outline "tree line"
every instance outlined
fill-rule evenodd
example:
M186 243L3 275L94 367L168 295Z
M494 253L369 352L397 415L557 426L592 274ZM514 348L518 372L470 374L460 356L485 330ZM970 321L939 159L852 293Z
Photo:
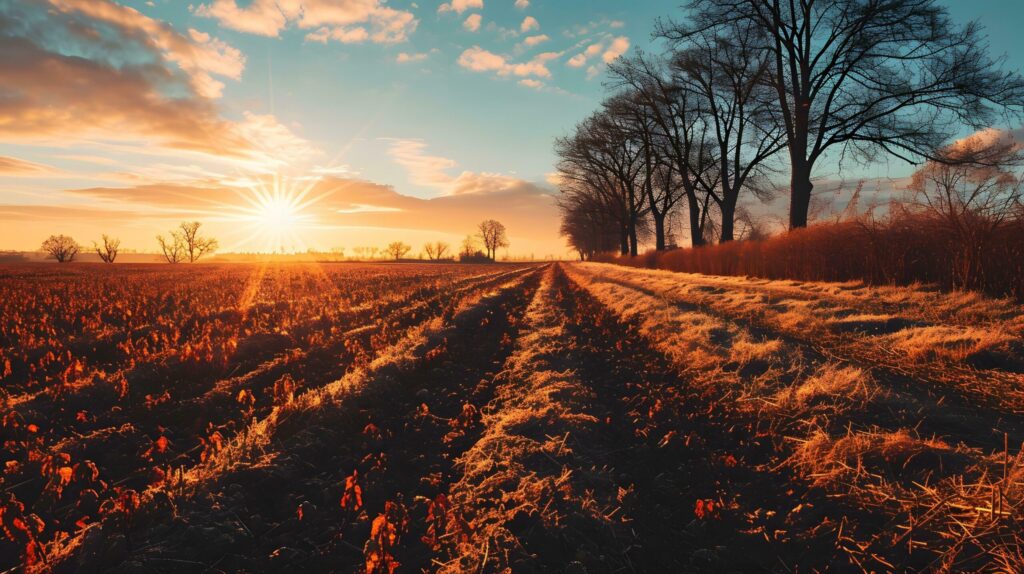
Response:
M156 239L166 262L172 264L184 262L195 263L205 256L214 253L219 246L217 239L200 234L201 223L196 221L182 223L166 235L158 235ZM496 261L498 249L510 246L506 227L498 221L489 219L479 223L477 235L469 235L463 240L459 257L461 261ZM83 247L69 235L50 235L39 248L44 254L60 263L74 262ZM382 250L376 247L358 247L354 249L358 257L374 258L381 251L397 261L407 256L412 247L401 241L394 241ZM119 253L121 241L104 234L99 242L93 242L93 249L104 263L114 263ZM454 259L450 245L442 241L425 243L423 250L429 260L440 261ZM335 248L334 252L344 256L344 248Z
M658 20L654 32L664 51L652 55L638 51L610 65L607 100L569 135L556 140L563 234L583 259L608 250L636 256L640 242L653 235L656 250L670 248L670 222L679 216L695 248L717 240L723 243L764 233L739 201L746 197L764 200L774 197L782 174L788 175L788 227L794 229L808 226L815 168L829 157L866 163L888 155L914 163L986 165L986 154L948 154L948 142L965 128L984 129L1001 117L1024 115L1024 79L1017 73L1002 70L1004 61L992 58L978 23L955 24L944 6L934 0L690 0L680 18Z

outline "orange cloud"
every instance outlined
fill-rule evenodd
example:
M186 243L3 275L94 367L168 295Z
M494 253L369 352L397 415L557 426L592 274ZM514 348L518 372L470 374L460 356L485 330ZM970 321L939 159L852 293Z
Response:
M56 169L53 167L11 157L0 156L0 176L11 174L22 175L30 175L50 173Z
M519 63L510 62L503 56L493 53L478 46L475 46L464 51L458 61L459 65L466 69L476 72L495 72L500 76L508 76L550 78L551 73L546 64L553 56L557 58L557 54L551 53L542 54L527 62Z
M482 9L484 6L483 0L453 0L449 3L443 3L438 7L438 12L441 13L453 11L460 14L471 8Z
M45 5L27 4L9 9L0 23L0 77L0 138L8 140L60 140L77 137L118 135L120 139L151 138L169 147L222 155L243 153L250 145L229 123L219 117L210 99L199 90L211 90L210 75L214 71L235 73L235 69L224 63L207 63L203 47L214 41L205 37L205 45L187 38L129 9L104 1L84 2L55 0L57 12L48 12ZM132 59L124 59L126 53L134 54Z
M346 43L355 43L369 40L380 44L404 42L417 27L418 22L411 12L387 7L379 0L255 0L242 8L235 0L215 0L208 4L201 4L193 11L197 15L216 19L222 26L239 31L266 36L276 37L290 22L302 29L317 29L307 36L307 40L323 42L331 39Z

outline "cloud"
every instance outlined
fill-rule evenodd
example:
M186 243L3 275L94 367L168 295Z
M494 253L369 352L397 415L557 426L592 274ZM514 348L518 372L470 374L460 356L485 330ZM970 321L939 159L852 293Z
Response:
M69 207L61 206L38 205L0 204L0 221L15 222L22 222L26 220L39 221L63 221L67 222L90 221L129 221L145 215L137 211L121 209L110 209L73 206Z
M522 10L528 8L530 5L530 0L516 0L515 3L515 7Z
M471 8L483 9L483 0L452 0L452 2L446 2L437 7L437 12L455 12L460 14Z
M418 21L411 12L388 7L380 0L254 0L244 7L238 5L237 0L215 0L194 8L195 15L216 19L223 27L252 34L276 37L291 23L303 30L316 30L307 35L307 40L322 42L333 40L346 43L369 41L386 44L404 42L417 29Z
M520 26L520 31L523 33L527 33L527 32L540 29L540 25L536 18L531 16L527 16L523 21Z
M449 172L458 166L457 162L448 158L428 154L426 142L416 139L394 139L391 144L388 154L408 172L410 182L422 186L435 188L447 195L482 193L491 193L510 189L522 184L522 179L502 174L463 171L457 176L452 176Z
M438 9L438 13L450 12L454 12L461 14L467 10L472 9L483 9L484 5L483 0L452 0L452 2L441 4Z
M409 173L411 183L422 186L445 189L452 183L452 177L445 171L456 167L456 162L450 159L438 156L432 156L425 153L427 145L422 140L408 139L398 139L392 141L388 154Z
M218 41L198 33L185 37L129 8L98 0L80 3L67 0L56 0L49 8L41 3L5 4L0 9L0 99L0 139L22 141L70 140L79 137L155 140L164 146L221 155L243 155L250 144L234 130L234 125L220 118L210 97L216 92L212 74L232 76L241 74L242 60Z
M473 32L478 32L481 26L482 18L481 14L472 14L464 21L463 26L466 30Z
M254 170L272 171L306 163L317 157L321 153L311 143L296 134L288 127L280 123L274 115L245 112L243 121L237 124L237 132L248 141L254 149L255 162Z
M179 33L166 23L146 16L132 8L104 0L48 0L40 3L50 5L51 11L62 16L60 25L76 37L50 35L50 39L56 41L82 42L83 37L90 37L95 41L102 41L106 31L124 38L130 38L142 45L143 49L156 53L177 66L187 74L195 91L204 97L215 98L220 96L224 84L213 77L220 76L236 80L240 78L245 66L245 58L239 50L207 34L191 29L187 37ZM39 25L34 21L31 26Z
M630 47L630 40L625 36L613 37L609 33L603 41L592 43L583 51L573 56L566 62L569 67L576 68L582 68L599 56L605 64L610 64L628 51ZM594 64L587 68L586 76L588 80L592 79L600 75L604 68L599 64Z
M539 89L543 88L545 84L540 81L528 78L519 80L519 84L527 87L535 89Z
M18 176L44 174L53 172L56 168L50 166L6 156L0 156L0 176L13 175L20 175Z
M595 57L604 50L604 44L600 43L596 43L590 45L582 52L572 57L567 63L570 67L579 68L585 66L589 59Z
M396 62L401 63L409 63L420 62L424 61L429 58L429 53L412 53L400 52L396 58Z
M610 64L628 51L630 46L630 40L626 37L621 36L614 39L611 43L607 51L606 50L602 57L606 64Z
M552 76L546 64L550 60L557 57L557 53L547 53L541 54L529 61L519 63L509 62L506 57L490 52L478 46L474 46L461 54L458 60L459 65L468 70L475 72L494 72L499 76L506 76L548 78Z
M340 230L353 227L359 230L356 241L372 244L376 237L391 241L397 232L412 236L419 232L459 237L473 232L480 220L497 218L507 226L515 250L560 251L559 218L554 198L546 188L509 176L464 172L450 181L451 194L425 199L403 195L391 187L356 179L323 176L313 184L308 195L319 199L311 215L317 229L329 234L328 241L335 241ZM101 221L149 222L139 241L152 242L152 237L169 218L195 217L209 224L210 233L223 239L249 236L251 232L239 233L239 223L230 215L246 205L240 190L215 182L198 181L191 184L158 184L119 188L99 187L68 191L74 198L98 200L108 206L110 217ZM0 206L0 220L15 220L29 212L34 217L72 222L78 216L94 222L104 215L98 210L70 208L63 210L46 206ZM232 247L230 241L223 241L226 250ZM239 245L235 248L249 248L253 245ZM378 230L371 237L368 230Z
M364 27L346 28L339 27L335 28L322 27L317 30L306 35L305 40L326 44L330 40L334 40L339 42L348 44L365 42L369 37L369 33Z
M260 169L281 161L314 156L312 145L270 116L244 113L238 122L222 118L215 99L222 85L213 77L234 78L241 76L245 60L238 50L204 32L193 29L181 35L166 24L106 0L51 0L48 8L45 3L5 4L0 7L0 106L0 140L19 143L46 144L87 141L93 146L122 142L130 145L125 151L170 156L196 152L231 162L244 162L245 168Z
M550 37L546 35L542 34L541 35L529 36L523 40L523 44L527 47L533 47L542 43L549 41Z

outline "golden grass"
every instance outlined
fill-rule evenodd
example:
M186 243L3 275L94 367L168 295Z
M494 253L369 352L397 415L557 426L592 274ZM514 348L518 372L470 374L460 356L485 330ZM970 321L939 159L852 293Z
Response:
M554 305L553 269L547 273L526 314L527 326L497 379L499 386L494 398L484 410L483 422L485 429L480 439L457 461L463 476L451 487L451 498L469 526L469 532L448 538L451 560L439 566L438 572L512 572L517 562L530 561L527 534L515 523L531 522L538 531L533 536L561 538L578 544L578 553L586 555L585 546L604 537L613 523L595 500L596 492L613 484L584 462L585 456L573 451L569 438L586 434L601 421L588 410L594 394L565 363L565 351L572 343L565 330L565 316ZM594 546L590 551L608 551Z

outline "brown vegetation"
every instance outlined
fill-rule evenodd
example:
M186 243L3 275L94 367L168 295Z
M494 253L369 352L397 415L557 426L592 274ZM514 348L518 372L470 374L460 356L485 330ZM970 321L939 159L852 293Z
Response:
M210 265L192 273L173 267L9 267L1 291L5 412L0 430L11 461L4 467L2 566L24 563L30 571L156 571L541 572L700 572L785 570L902 571L1011 571L1024 546L1020 536L1024 429L1024 308L978 295L906 288L708 276L583 263L545 266L387 265ZM57 303L42 323L23 319L37 307ZM95 292L111 292L111 303L97 304Z
M635 258L614 258L615 263L633 266L712 275L732 275L803 281L860 281L875 285L903 285L932 284L944 289L973 289L1001 297L1024 297L1024 220L1004 221L994 228L986 242L967 254L962 251L963 244L952 242L943 224L925 214L899 213L883 222L863 220L819 224L761 240L730 243L699 248L647 253Z

